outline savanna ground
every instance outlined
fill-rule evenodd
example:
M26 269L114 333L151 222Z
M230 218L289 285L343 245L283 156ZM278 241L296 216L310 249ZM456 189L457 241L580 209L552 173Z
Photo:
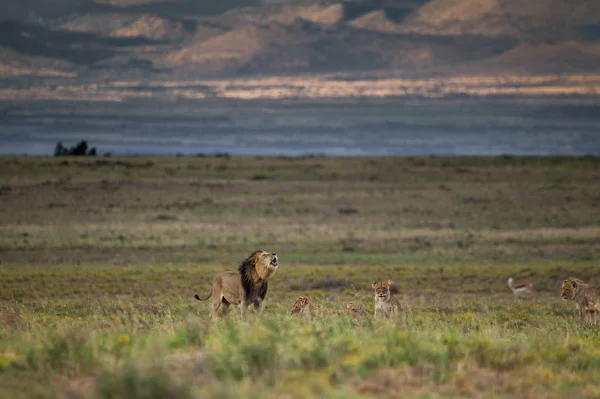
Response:
M223 156L164 158L0 158L0 396L8 398L274 398L457 397L598 397L600 393L600 328L578 323L574 304L559 301L560 282L571 275L599 285L597 272L600 247L600 158L572 158L231 158ZM271 282L264 316L242 323L236 306L223 321L209 321L209 303L193 300L193 294L207 295L214 272L235 268L254 249L278 251L281 267ZM371 281L391 278L400 286L403 312L389 323L352 317L344 311L348 300L372 310ZM310 320L289 317L291 302L304 293L323 306L323 314ZM509 276L534 282L535 295L515 301L505 282Z

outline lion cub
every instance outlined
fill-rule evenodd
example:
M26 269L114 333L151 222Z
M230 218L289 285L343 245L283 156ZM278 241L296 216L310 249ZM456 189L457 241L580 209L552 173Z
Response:
M391 280L388 280L377 283L373 281L372 286L375 292L375 308L374 317L378 318L381 317L389 317L398 313L400 307L397 301L393 296L393 294L398 293L398 290Z
M584 283L582 280L575 278L570 278L563 281L561 296L562 300L571 300L575 301L579 312L580 320L585 322L588 315L590 320L593 324L597 324L598 313L600 310L600 302L597 289L589 284Z
M358 319L365 316L373 316L373 313L365 309L360 305L359 305L354 304L354 302L348 302L346 306L346 308L348 312L354 319Z
M320 305L316 304L317 303L309 302L308 296L300 296L293 305L291 310L290 315L307 315L314 316L319 313L320 313L321 309Z

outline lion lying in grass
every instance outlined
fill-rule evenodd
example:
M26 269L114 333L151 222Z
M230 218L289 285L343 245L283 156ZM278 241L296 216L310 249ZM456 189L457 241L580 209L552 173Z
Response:
M278 259L276 253L259 250L254 252L239 265L238 272L227 271L216 274L213 280L211 294L205 298L201 298L197 295L194 297L198 300L207 300L212 297L211 316L217 315L221 316L226 314L230 305L240 305L241 317L245 321L248 306L253 305L257 312L262 312L268 287L268 279L273 276L278 267ZM222 310L218 313L220 307Z
M304 295L299 297L293 305L289 315L307 315L314 316L321 313L321 306L311 301L309 301L309 297Z

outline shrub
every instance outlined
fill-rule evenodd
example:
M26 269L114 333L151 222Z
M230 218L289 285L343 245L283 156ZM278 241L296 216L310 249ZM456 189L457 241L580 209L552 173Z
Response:
M82 140L74 146L69 148L64 146L60 140L56 145L54 152L54 156L97 156L97 151L95 147L93 147L88 150L88 145L86 141Z
M96 396L100 398L121 399L185 399L193 397L191 387L186 383L175 381L166 371L159 369L141 371L136 367L132 365L128 365L121 370L101 374L98 381L98 385Z

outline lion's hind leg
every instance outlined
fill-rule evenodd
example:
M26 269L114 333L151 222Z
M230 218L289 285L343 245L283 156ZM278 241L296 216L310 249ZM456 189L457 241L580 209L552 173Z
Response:
M215 299L213 299L212 306L212 316L216 316L220 317L226 315L228 311L230 306L230 302L226 300L223 296L220 296Z
M222 316L226 315L228 311L230 306L230 302L228 302L223 296L221 303L221 311L219 315Z
M589 323L593 324L593 325L597 324L597 322L598 310L595 308L591 308L588 310L589 316Z
M222 303L222 296L218 295L220 296L213 296L212 301L211 312L212 317L220 315L219 314L219 309Z
M584 323L594 323L595 317L595 313L593 309L588 309L590 308L583 310L583 313L581 321Z

